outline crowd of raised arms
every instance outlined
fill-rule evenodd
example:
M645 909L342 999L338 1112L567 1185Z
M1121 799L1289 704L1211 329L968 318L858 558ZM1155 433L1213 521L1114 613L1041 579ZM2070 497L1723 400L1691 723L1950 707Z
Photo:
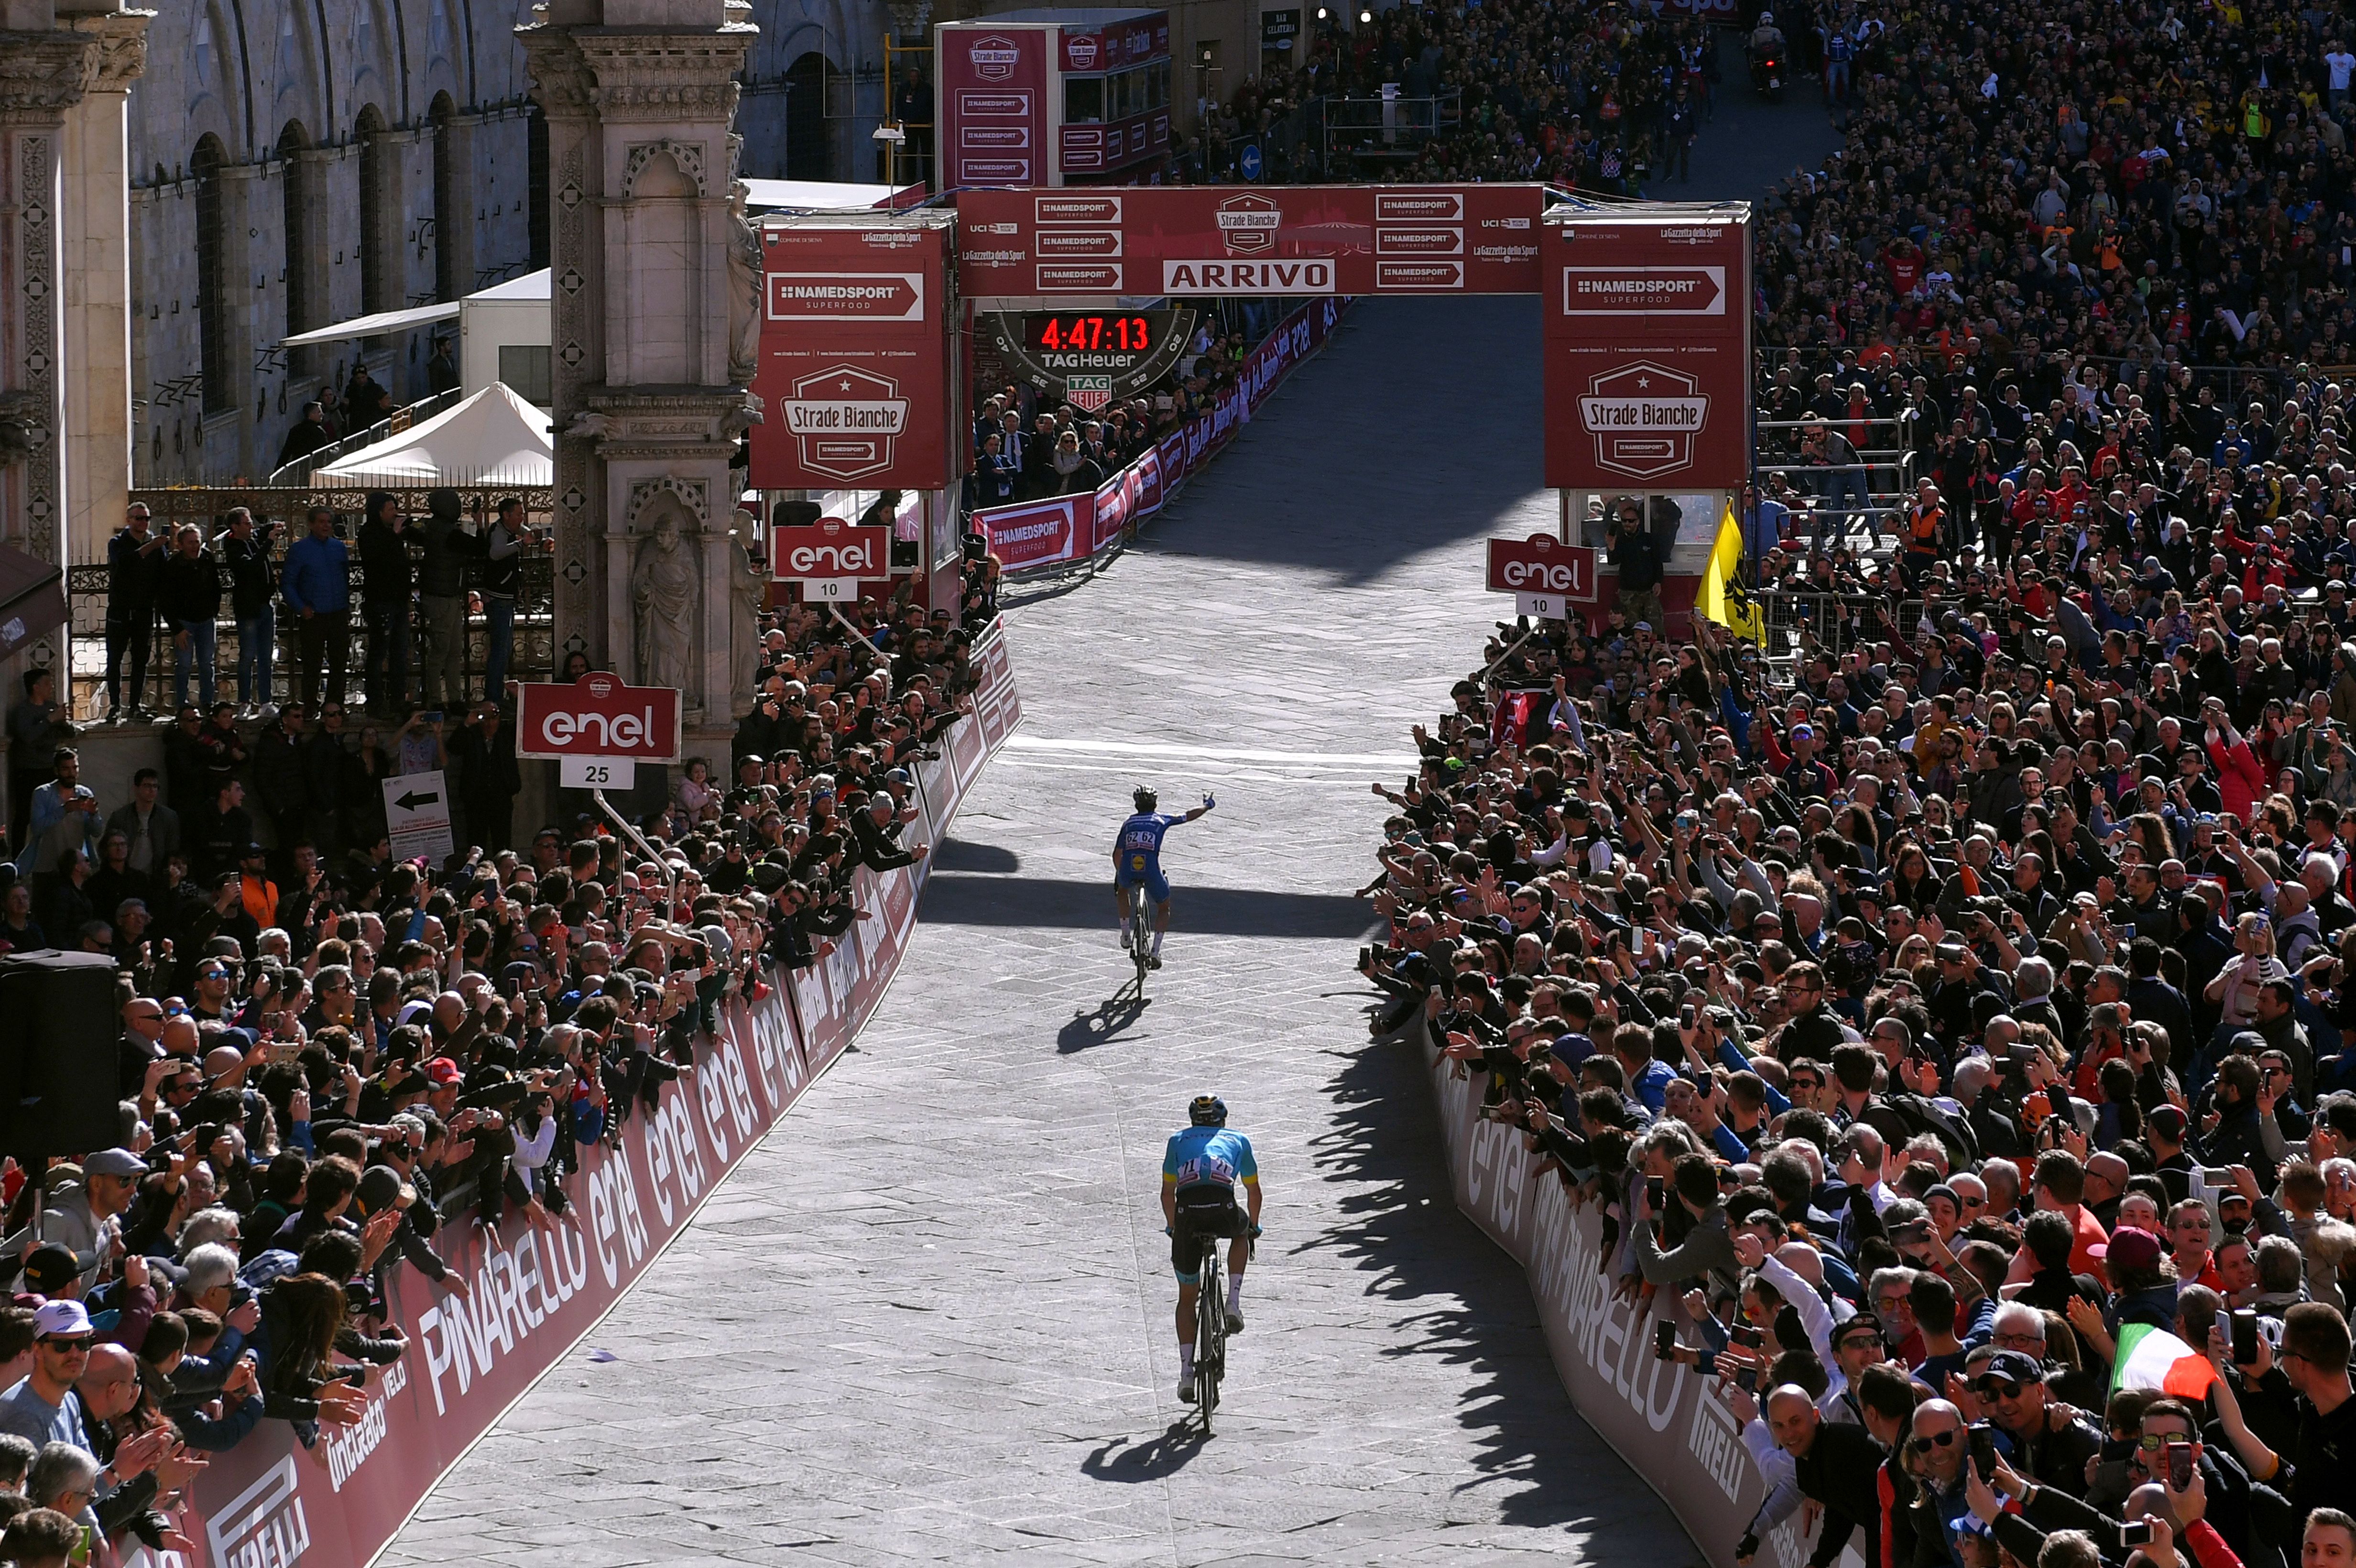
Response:
M284 1422L305 1448L363 1417L387 1368L412 1352L391 1312L391 1291L467 1293L453 1264L476 1228L565 1214L585 1149L623 1139L696 1069L695 1049L734 997L755 1007L862 919L853 876L921 859L899 837L918 814L911 773L971 709L973 640L993 613L994 575L974 560L963 621L896 597L837 617L796 604L765 613L732 755L690 761L665 800L620 837L570 791L520 848L507 842L518 785L498 706L483 703L451 737L412 720L390 752L347 726L340 690L272 709L256 735L230 709L185 709L162 770L144 770L127 800L99 800L44 673L27 684L25 729L58 741L14 860L0 861L0 948L111 955L118 966L120 1035L90 1042L119 1062L120 1137L32 1173L8 1161L0 1266L16 1289L0 1319L0 1558L30 1568L185 1546L188 1489L207 1458ZM378 784L414 764L450 769L460 851L442 864L392 857Z
M1660 1351L1712 1374L1770 1488L1740 1552L1786 1519L1820 1520L1816 1568L1853 1545L1871 1565L2343 1563L2356 1549L2356 1423L2346 1313L2356 1284L2356 784L2334 709L2356 709L2356 649L2290 664L2256 596L2183 593L2199 620L2176 659L2161 622L2073 642L2066 627L2102 612L2064 571L1975 627L1890 626L1887 641L1770 673L1757 649L1703 622L1682 645L1642 627L1503 626L1436 726L1416 728L1419 772L1396 790L1370 896L1391 927L1363 968L1388 996L1375 1033L1426 1032L1574 1203L1601 1215L1600 1268L1618 1296L1666 1321Z

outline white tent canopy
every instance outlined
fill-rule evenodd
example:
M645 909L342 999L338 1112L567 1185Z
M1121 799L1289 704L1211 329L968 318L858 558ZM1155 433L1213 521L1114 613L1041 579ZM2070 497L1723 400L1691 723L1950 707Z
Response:
M547 415L497 381L451 409L374 445L345 455L314 471L311 483L322 485L511 485L519 488L549 486L553 480L553 446Z

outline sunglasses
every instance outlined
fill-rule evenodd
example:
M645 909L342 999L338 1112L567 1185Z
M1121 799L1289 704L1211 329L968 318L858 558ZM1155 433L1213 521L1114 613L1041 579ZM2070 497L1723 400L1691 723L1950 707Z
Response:
M1933 1446L1944 1447L1953 1445L1959 1435L1958 1429L1950 1429L1937 1433L1915 1436L1910 1439L1908 1446L1915 1454L1927 1454Z
M42 1344L50 1349L67 1353L86 1352L91 1348L92 1337L55 1337L41 1340Z
M1990 1375L1973 1383L1973 1391L1982 1398L1994 1398L2013 1399L2019 1397L2024 1385L2018 1381Z
M2147 1433L2139 1435L2136 1445L2143 1451L2148 1453L2161 1452L2171 1443L2191 1441L2191 1435L2188 1433Z

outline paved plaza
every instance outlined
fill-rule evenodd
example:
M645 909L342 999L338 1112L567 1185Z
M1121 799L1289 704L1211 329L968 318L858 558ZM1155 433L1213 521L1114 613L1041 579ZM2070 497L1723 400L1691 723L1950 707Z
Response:
M1437 711L1503 602L1480 591L1482 539L1553 527L1552 498L1537 485L1537 300L1372 301L1129 554L1096 581L1030 594L1007 616L1027 720L969 799L939 860L902 976L875 1021L631 1296L444 1481L383 1561L388 1563L939 1563L1004 1557L1028 1564L1491 1562L1538 1552L1672 1568L1697 1556L1664 1506L1575 1415L1547 1357L1522 1274L1453 1209L1428 1087L1405 1048L1369 1045L1354 955L1373 927L1363 885L1384 810L1366 785L1409 772L1408 726ZM1216 1438L1199 1442L1174 1396L1173 1291L1158 1209L1159 1157L1193 1093L1221 1092L1257 1148L1269 1200ZM1178 810L1215 791L1219 809L1170 837L1176 928L1144 1009L1106 1008L1130 974L1112 932L1108 840L1141 781ZM1735 102L1704 141L1727 150L1717 179L1663 196L1747 194L1826 139L1815 114Z

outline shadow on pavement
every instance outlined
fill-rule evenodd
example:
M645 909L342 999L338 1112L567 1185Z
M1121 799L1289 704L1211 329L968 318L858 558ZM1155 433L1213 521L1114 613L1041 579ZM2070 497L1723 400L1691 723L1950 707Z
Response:
M1072 1054L1112 1041L1142 1019L1152 999L1134 993L1133 984L1091 1011L1077 1014L1058 1031L1058 1054Z
M935 847L929 858L932 872L960 871L1008 876L1021 869L1021 859L1015 853L1000 846L951 837Z
M919 920L937 924L1102 930L1109 939L1114 926L1108 882L950 873L950 848L943 848L942 869L928 879L919 907ZM1376 929L1378 920L1366 901L1344 895L1296 893L1255 890L1180 887L1173 896L1173 933L1275 938L1346 939L1363 936Z
M1317 1163L1330 1181L1378 1184L1341 1202L1345 1221L1314 1243L1337 1250L1374 1275L1368 1292L1400 1307L1391 1356L1438 1356L1472 1370L1457 1415L1486 1456L1458 1489L1509 1488L1494 1502L1501 1523L1575 1529L1653 1502L1649 1491L1577 1414L1553 1365L1523 1270L1484 1238L1456 1206L1420 1056L1412 1045L1392 1040L1358 1044L1328 1088L1334 1112L1331 1127L1314 1145Z
M1247 427L1231 450L1189 485L1168 516L1148 526L1138 548L1153 552L1324 571L1344 585L1369 582L1415 556L1503 529L1506 518L1552 528L1554 497L1542 488L1538 300L1532 295L1443 300L1400 298L1360 300L1325 351L1300 369L1271 405L1285 416ZM1396 366L1423 366L1432 385L1411 423L1400 420ZM1315 421L1320 461L1313 474L1303 467L1298 430L1301 421Z
M1127 1439L1116 1439L1092 1452L1083 1463L1082 1473L1094 1479L1129 1484L1162 1479L1183 1468L1201 1451L1205 1440L1198 1424L1190 1415L1158 1436L1126 1447Z

